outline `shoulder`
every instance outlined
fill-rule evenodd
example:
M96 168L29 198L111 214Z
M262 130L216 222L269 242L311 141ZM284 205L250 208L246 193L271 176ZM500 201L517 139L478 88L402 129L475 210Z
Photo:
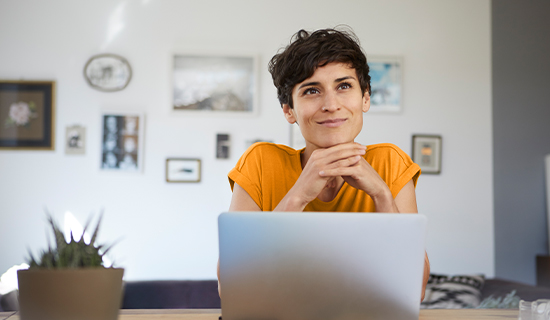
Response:
M292 156L300 152L300 151L284 145L267 142L257 142L252 145L247 149L243 155L243 157L247 157L251 155L280 155L284 156L285 155Z
M257 142L250 146L241 157L239 161L238 165L243 166L246 162L255 161L253 162L264 161L273 161L277 159L283 159L291 157L295 155L301 151L292 148L285 145L278 144L266 142Z
M384 160L384 161L393 163L396 162L400 162L409 165L413 163L409 155L397 146L393 144L389 143L382 143L380 144L368 145L367 150L365 155L365 159L370 162L373 161L379 161Z

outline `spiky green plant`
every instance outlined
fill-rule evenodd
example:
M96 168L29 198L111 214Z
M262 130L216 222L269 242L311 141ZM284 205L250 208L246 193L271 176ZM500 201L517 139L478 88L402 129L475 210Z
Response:
M47 213L47 219L53 231L56 247L52 248L48 241L48 250L43 251L38 262L33 256L29 249L30 257L28 261L30 268L54 269L71 268L103 267L103 257L112 247L112 245L100 252L104 245L94 246L97 237L102 217L101 213L90 242L87 245L84 240L84 236L81 237L79 241L75 241L72 231L70 235L70 242L67 243L63 234L57 224L49 213ZM83 235L89 226L91 219L90 217L84 228Z

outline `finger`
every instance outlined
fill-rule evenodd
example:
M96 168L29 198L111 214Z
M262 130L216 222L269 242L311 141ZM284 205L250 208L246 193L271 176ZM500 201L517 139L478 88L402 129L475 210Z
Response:
M341 167L330 169L324 170L320 172L319 173L320 176L325 177L349 176L355 179L356 179L358 172L357 167L355 166L353 167Z
M349 167L357 165L364 158L360 155L355 155L350 157L338 160L335 161L328 164L322 168L322 170L326 170L333 169L340 167Z
M333 147L325 149L315 155L315 158L320 159L324 159L326 163L332 163L341 160L356 156L363 156L366 152L366 147L354 143L352 144L346 144L346 146L340 145Z

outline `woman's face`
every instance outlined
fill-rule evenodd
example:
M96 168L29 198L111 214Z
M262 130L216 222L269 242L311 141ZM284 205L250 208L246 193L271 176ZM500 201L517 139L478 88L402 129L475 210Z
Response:
M306 141L306 147L325 148L353 141L361 131L363 123L363 113L368 111L370 107L370 98L368 92L362 93L355 69L350 68L348 64L335 62L316 69L312 76L295 86L292 93L294 109L284 103L283 108L286 118L289 123L297 122Z

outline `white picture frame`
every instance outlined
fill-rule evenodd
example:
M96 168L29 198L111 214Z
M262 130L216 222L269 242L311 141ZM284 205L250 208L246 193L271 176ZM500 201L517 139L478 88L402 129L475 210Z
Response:
M258 92L259 80L258 55L252 54L230 52L222 54L210 51L178 51L172 55L171 80L172 90L171 105L171 111L175 113L195 116L199 115L216 116L238 116L258 116Z
M100 91L109 92L121 91L126 88L132 78L132 69L128 61L124 57L114 54L105 53L92 56L87 62L84 68L84 76L88 84L93 88Z
M177 158L166 158L166 182L171 183L197 183L201 181L201 159Z
M84 155L86 152L86 128L82 126L78 125L71 126L67 126L65 132L65 154L70 155Z
M143 112L131 111L113 111L105 110L101 112L101 147L100 168L102 171L125 172L143 172L144 130L145 116Z
M389 56L369 55L367 59L369 67L369 74L371 77L371 104L369 113L398 113L402 112L403 104L403 58L399 56Z

